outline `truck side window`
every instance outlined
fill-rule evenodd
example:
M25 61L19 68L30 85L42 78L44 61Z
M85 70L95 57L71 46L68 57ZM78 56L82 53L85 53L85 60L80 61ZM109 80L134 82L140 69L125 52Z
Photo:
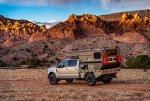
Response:
M78 65L77 64L77 60L69 60L68 63L69 68L70 67Z
M99 52L94 52L94 59L100 59L101 57L101 53Z
M66 67L68 67L68 61L63 61L60 65L61 68Z

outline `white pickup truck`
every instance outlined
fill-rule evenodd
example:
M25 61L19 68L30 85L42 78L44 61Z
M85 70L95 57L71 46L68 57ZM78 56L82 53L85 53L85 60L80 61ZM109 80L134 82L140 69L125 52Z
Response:
M85 80L89 86L93 86L95 85L97 81L102 81L104 83L110 83L112 79L116 77L116 72L117 74L120 70L119 65L120 67L121 61L121 56L119 56L116 54L114 54L110 56L107 53L107 57L103 57L104 55L98 57L103 59L98 59L98 61L94 61L84 62L80 60L82 59L66 59L59 64L53 67L48 68L48 78L51 85L55 85L61 80L66 80L67 83L72 83L74 79L75 80ZM99 64L100 65L99 68L94 68L94 67ZM98 50L100 54L103 50ZM94 55L94 53L95 51L92 51ZM105 48L105 53L106 53L106 49ZM97 54L97 50L96 49L96 54ZM85 57L85 54L84 55Z

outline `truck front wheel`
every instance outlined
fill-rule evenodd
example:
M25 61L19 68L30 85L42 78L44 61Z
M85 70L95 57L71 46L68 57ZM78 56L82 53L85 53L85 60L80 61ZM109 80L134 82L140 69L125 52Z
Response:
M57 85L58 81L55 75L56 74L51 74L49 77L49 81L51 85Z
M92 74L88 74L86 77L86 81L89 86L95 86L96 84L96 79L94 75Z

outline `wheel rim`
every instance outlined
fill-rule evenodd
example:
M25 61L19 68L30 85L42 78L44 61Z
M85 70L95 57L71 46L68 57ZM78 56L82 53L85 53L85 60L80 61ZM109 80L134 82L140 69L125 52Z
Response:
M50 81L53 82L55 81L54 77L50 77Z
M89 77L87 80L89 83L92 83L92 78Z

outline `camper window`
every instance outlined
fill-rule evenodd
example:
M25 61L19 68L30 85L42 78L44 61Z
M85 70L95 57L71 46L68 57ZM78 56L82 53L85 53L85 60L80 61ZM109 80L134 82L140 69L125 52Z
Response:
M94 59L100 59L101 57L101 53L99 52L94 52Z

